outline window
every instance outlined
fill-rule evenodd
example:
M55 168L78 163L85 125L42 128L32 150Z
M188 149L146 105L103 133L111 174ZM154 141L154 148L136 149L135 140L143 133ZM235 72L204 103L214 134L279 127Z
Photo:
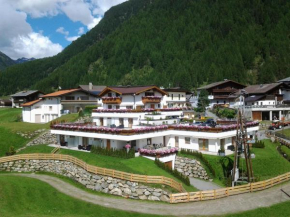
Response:
M126 106L126 109L133 109L133 106Z
M180 94L178 94L178 97L180 101Z
M173 94L171 94L171 100L173 100Z
M145 92L145 96L154 96L154 92Z
M116 109L120 109L120 106L118 105L116 105Z
M190 137L185 137L185 144L190 144Z
M49 106L49 111L52 111L52 106Z
M160 106L162 105L158 104L158 108L162 107Z
M74 100L74 96L65 96L65 100Z
M89 100L89 96L81 96L80 99L83 100Z
M108 109L112 109L112 105L108 105Z
M40 109L40 106L36 106L35 109Z
M119 97L121 95L118 93L116 93L116 97Z
M263 102L260 102L260 105L263 105Z
M112 97L112 93L108 93L108 97Z

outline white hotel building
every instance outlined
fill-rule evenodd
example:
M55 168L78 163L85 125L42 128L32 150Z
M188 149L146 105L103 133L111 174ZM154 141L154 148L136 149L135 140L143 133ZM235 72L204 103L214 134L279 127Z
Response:
M183 113L182 108L168 108L165 99L167 92L155 86L145 86L141 87L106 87L99 95L102 99L103 106L93 111L92 115L93 123L87 124L56 124L52 126L51 133L57 134L59 143L64 144L70 148L76 148L79 146L85 146L92 145L110 149L110 148L121 149L128 143L137 151L145 147L158 145L158 147L172 147L196 150L205 151L216 153L222 148L227 149L227 147L235 143L236 130L235 126L219 126L215 128L208 127L183 125L176 123ZM258 123L252 122L247 124L247 129L248 133L253 135L258 129Z

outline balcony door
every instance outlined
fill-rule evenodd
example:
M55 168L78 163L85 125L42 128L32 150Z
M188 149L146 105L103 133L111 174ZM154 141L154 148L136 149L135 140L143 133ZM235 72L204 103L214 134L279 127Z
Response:
M208 139L198 139L199 149L199 150L204 151L208 151Z
M178 148L179 148L179 137L177 135L175 138L175 147Z
M103 118L100 118L100 126L103 126Z
M111 149L111 144L109 139L107 139L106 149L109 150Z
M128 127L131 128L132 128L133 124L133 118L129 118L128 121Z
M150 107L153 109L155 109L155 104L151 104Z

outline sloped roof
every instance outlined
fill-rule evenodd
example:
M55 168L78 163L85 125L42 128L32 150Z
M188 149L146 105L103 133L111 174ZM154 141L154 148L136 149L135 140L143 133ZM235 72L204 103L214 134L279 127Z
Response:
M223 84L230 82L232 82L245 87L246 86L239 83L231 80L225 80L223 81L215 82L204 86L197 89L198 90L206 89L210 89L212 88L220 85Z
M161 93L161 94L166 95L167 95L167 92L163 91L163 90L156 86L136 86L132 87L128 86L119 86L115 87L111 86L112 87L107 87L98 95L102 96L108 92L111 91L115 92L121 95L139 94L148 90L154 89Z
M25 91L21 91L10 96L13 97L25 97L38 92L43 93L41 91L37 90L29 90Z
M265 96L263 95L258 95L256 96L250 96L245 98L245 102L254 102L259 100L263 98Z
M91 90L89 87L89 85L79 85L79 89L80 88L87 91L92 92L99 91L99 92L103 91L106 87L107 86L101 85L93 85Z
M290 77L286 77L288 78L285 78L281 80L280 80L276 82L290 82Z
M22 104L22 107L29 107L41 101L43 99L38 99L33 101L32 101Z
M252 85L248 86L245 88L244 89L246 92L246 94L264 94L277 87L283 84L281 83L269 83L271 84L266 84Z
M42 96L42 98L51 97L57 97L68 94L74 92L82 90L80 89L72 89L68 90L62 90L58 91L48 94Z

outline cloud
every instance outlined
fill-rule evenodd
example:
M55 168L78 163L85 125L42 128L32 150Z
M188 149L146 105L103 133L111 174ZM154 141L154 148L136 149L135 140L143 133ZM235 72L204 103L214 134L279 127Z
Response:
M56 33L57 32L64 35L68 36L69 35L69 31L65 31L64 27L58 27L60 28L56 29Z
M52 43L49 38L39 33L31 32L33 33L30 33L26 36L21 35L17 37L12 38L12 44L9 48L5 49L4 50L4 54L5 53L12 58L17 59L15 58L24 57L29 58L33 57L36 58L40 58L52 56L62 51L63 47L59 44Z
M99 23L102 18L100 17L98 18L94 18L92 22L93 23L88 24L87 29L88 27L88 30L92 29L94 27Z
M128 0L92 0L92 5L93 3L94 7L98 7L94 9L93 12L94 15L105 15L103 14L113 6L120 4Z
M1 51L13 59L24 57L31 57L40 58L55 55L63 49L59 44L55 44L49 40L49 38L44 36L40 33L34 33L30 25L26 21L27 16L26 13L16 10L10 3L11 1L4 1L2 0L0 10L1 17L0 22L0 51Z
M67 41L73 41L79 38L81 36L74 36L70 37L65 37Z
M80 27L78 30L78 34L81 35L84 33L84 27Z

